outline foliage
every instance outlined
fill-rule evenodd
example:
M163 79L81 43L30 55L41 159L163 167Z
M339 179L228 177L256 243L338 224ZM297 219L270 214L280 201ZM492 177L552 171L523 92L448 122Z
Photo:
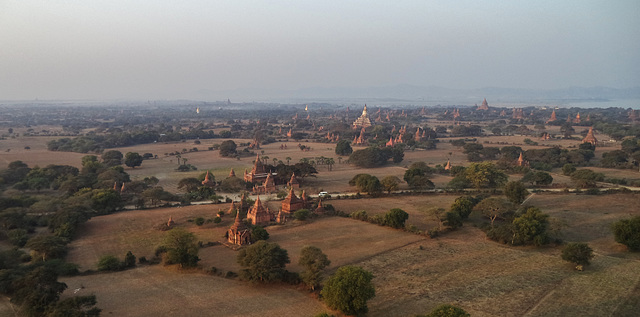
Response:
M100 258L97 265L98 269L98 271L118 271L122 269L122 266L120 260L116 257L112 255L105 255Z
M578 187L587 188L595 187L597 182L604 180L604 176L602 173L598 173L588 169L581 169L577 170L571 174L571 178Z
M360 267L352 266L343 266L338 269L336 273L329 278L321 292L322 297L329 307L339 310L346 314L353 315L360 315L365 314L368 310L367 301L375 296L375 289L371 281L374 275Z
M348 156L352 154L353 150L351 146L349 141L345 140L340 140L336 145L335 152L337 155L344 156Z
M225 157L233 157L238 154L237 153L236 151L237 147L236 143L232 140L225 140L220 144L219 151L220 156Z
M194 177L188 177L190 178L185 178L181 179L178 183L178 189L183 189L186 191L184 192L189 192L196 191L202 184L203 183L196 178Z
M391 193L393 191L397 190L399 186L400 180L398 177L394 176L385 176L380 182L383 188L387 193Z
M423 162L418 162L411 165L405 172L403 178L408 183L411 188L420 189L430 189L436 187L431 180L427 177L433 173L433 169L429 167Z
M129 167L134 168L141 165L143 160L143 158L139 153L135 152L127 152L125 156L125 165Z
M198 257L198 253L199 249L197 244L197 240L194 234L181 228L177 228L169 231L168 232L164 239L163 245L166 249L167 253L167 264L178 264L182 267L195 267L200 259Z
M525 187L521 182L515 181L511 181L506 184L504 189L504 193L508 200L514 204L521 204L529 194L528 190Z
M89 295L87 296L80 296L68 298L60 301L56 303L47 315L49 317L96 317L100 315L101 309L94 307L97 303L95 295Z
M349 215L351 218L359 220L366 221L368 220L368 216L366 211L364 210L359 210L353 212Z
M612 224L612 229L616 242L626 245L631 251L640 251L640 216L637 216L630 219L623 219L616 222Z
M26 247L32 250L41 255L43 261L46 261L48 259L53 259L62 258L66 255L67 251L67 247L68 239L60 237L49 235L39 235L32 238L26 243Z
M268 282L281 281L285 276L285 265L290 262L287 251L275 243L271 243L261 240L246 248L241 249L237 257L237 262L244 268L241 273L242 277L251 281Z
M466 219L471 213L474 207L478 202L470 196L462 196L455 199L450 208L450 211L459 214L462 219Z
M384 225L394 228L404 228L406 220L409 218L409 214L399 208L394 208L385 214L384 219Z
M576 167L572 164L568 163L563 165L562 170L563 175L568 176L569 176L574 172L576 171Z
M461 308L453 305L447 304L442 304L431 311L429 314L415 316L418 317L467 317L472 316Z
M43 315L50 305L55 304L58 300L62 292L67 288L66 284L57 281L58 274L51 267L45 266L40 266L27 273L24 277L17 279L14 283L15 293L11 300L20 306L25 313L29 316L39 316Z
M553 178L549 173L542 171L537 171L535 172L530 170L526 173L525 174L521 180L523 182L538 186L544 186L549 185L553 182Z
M484 216L490 219L492 228L495 220L499 218L502 219L506 219L509 215L513 213L513 205L509 202L501 198L490 197L483 200L478 203L474 208L474 209L479 211Z
M109 167L112 166L117 166L122 164L123 155L120 151L114 150L109 150L104 152L101 156L104 165Z
M325 267L329 266L331 262L326 255L319 248L312 246L304 246L300 252L300 258L298 264L304 268L304 270L301 275L303 282L313 290L320 285L320 281L322 280L322 271Z
M479 188L489 188L502 186L507 181L508 177L502 171L498 170L494 164L490 162L482 162L480 163L471 163L465 170L464 174L466 178L474 187Z
M393 159L394 164L402 161L404 156L404 149L402 145L398 145L399 146L381 148L375 147L370 147L365 149L354 151L349 158L349 162L357 166L367 168L379 167L387 164L389 159Z
M261 226L253 226L251 229L251 238L252 242L256 242L262 240L268 240L269 238L269 234L266 229Z
M382 185L377 177L367 174L358 174L349 181L349 185L357 187L359 191L365 192L372 196L376 196L382 192Z
M562 259L569 262L574 263L577 265L590 265L590 260L594 257L593 250L585 243L569 243L563 248L562 253Z
M533 207L529 207L524 214L515 218L512 223L513 236L511 244L515 245L528 244L532 244L538 246L548 243L549 239L547 233L548 224L549 224L548 220L549 216L541 212L539 208Z
M123 267L128 268L135 267L136 265L136 258L131 251L130 252L129 250L125 256L123 263Z
M310 215L310 211L307 209L299 209L294 212L293 217L297 220L303 221L307 219Z

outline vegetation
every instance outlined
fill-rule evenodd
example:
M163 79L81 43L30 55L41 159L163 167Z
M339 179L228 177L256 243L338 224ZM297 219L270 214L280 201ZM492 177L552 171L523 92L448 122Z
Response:
M462 308L452 305L448 304L444 304L433 309L429 314L423 315L418 315L415 317L467 317L472 316Z
M569 243L563 248L562 253L562 259L580 266L589 265L591 260L594 256L593 251L586 243Z
M349 185L356 186L358 190L369 194L373 196L379 195L382 191L382 185L377 177L367 174L358 174L349 181Z
M301 275L302 281L313 290L320 286L320 282L322 279L322 272L331 262L326 255L319 248L312 246L306 246L301 249L299 263L304 269Z
M168 232L164 239L163 247L166 249L166 264L178 264L182 267L195 267L200 259L198 257L198 253L199 249L197 244L197 240L194 234L178 227L169 231Z
M404 149L402 145L396 145L398 146L381 148L375 147L371 147L353 152L349 158L349 162L357 166L367 168L379 167L388 163L389 159L392 159L394 163L401 163L404 157Z
M626 219L620 220L616 222L612 225L612 229L616 242L626 245L631 251L640 251L640 216L637 216L630 219Z
M328 306L349 315L362 315L368 312L367 301L375 296L375 289L371 281L373 278L373 274L359 267L353 266L343 266L338 269L336 273L329 278L321 292L322 297Z
M241 272L242 277L250 281L267 283L270 282L281 281L285 278L286 272L285 267L290 261L287 251L283 249L276 243L270 243L262 240L240 250L237 257L237 262L244 268Z
M344 156L348 156L352 154L353 150L351 146L349 141L345 140L340 140L336 145L335 152L337 155Z
M513 181L506 184L504 189L504 193L508 200L514 204L518 205L522 203L529 194L528 190L525 187L521 182L515 182Z
M405 224L405 221L409 218L409 214L404 211L404 210L398 208L394 208L387 212L384 216L384 225L394 228L404 228Z

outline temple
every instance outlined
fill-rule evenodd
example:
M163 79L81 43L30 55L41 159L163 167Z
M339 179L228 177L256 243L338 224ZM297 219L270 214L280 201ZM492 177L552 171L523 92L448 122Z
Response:
M291 214L295 211L304 208L304 201L299 198L295 195L294 190L295 189L291 188L287 197L282 201L281 206L281 211L285 213L286 214Z
M288 183L287 182L288 187L293 188L291 189L296 189L300 188L300 185L295 176L295 173L292 173L292 175Z
M215 186L215 182L210 179L209 171L208 170L205 176L205 178L202 182L202 185L205 186L211 187Z
M361 128L366 128L372 126L372 124L367 113L367 107L365 103L365 105L361 116L354 121L352 125L354 129Z
M489 110L489 107L486 99L485 97L480 107L479 105L477 108L477 110Z
M228 242L233 244L240 245L245 245L251 243L251 233L249 229L243 221L241 220L239 211L236 215L234 224L229 228L228 233Z
M517 166L529 166L529 162L523 159L523 153L521 152L518 159L516 163Z
M259 225L263 226L269 224L271 220L271 215L267 209L265 209L260 200L259 196L258 196L253 207L250 208L247 214L247 219L250 220L253 225Z
M587 134L583 140L582 139L582 143L590 143L594 146L597 146L598 141L597 140L594 135L593 128L594 127L590 127Z
M551 117L546 121L549 122L553 122L557 120L555 109L552 112Z
M254 163L254 165L250 173L248 173L245 169L244 180L244 181L249 182L261 182L265 181L270 174L266 169L260 158L259 154L258 154Z

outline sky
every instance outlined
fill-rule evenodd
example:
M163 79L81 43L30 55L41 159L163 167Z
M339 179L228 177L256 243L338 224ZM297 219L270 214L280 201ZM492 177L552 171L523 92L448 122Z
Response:
M463 89L490 87L537 89L554 89L578 86L602 86L621 88L640 86L640 0L490 1L402 1L296 0L292 1L120 0L0 0L0 100L65 99L172 99L189 98L199 91L222 91L240 89L291 90L315 87L377 87L399 85L434 86Z

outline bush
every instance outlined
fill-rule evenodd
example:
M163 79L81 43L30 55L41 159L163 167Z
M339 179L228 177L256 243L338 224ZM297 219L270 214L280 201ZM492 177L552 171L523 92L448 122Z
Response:
M366 221L368 220L368 216L366 211L364 210L357 210L359 211L352 212L349 216L353 219L362 220L362 221Z
M218 215L217 217L213 219L213 222L217 224L221 222L222 220Z
M307 219L309 217L310 213L310 211L306 209L302 209L295 211L293 217L297 220L303 221Z
M394 208L385 214L384 219L384 225L394 228L404 228L405 224L405 222L408 218L409 217L408 213L407 213L401 209L397 208Z
M616 222L612 225L612 229L616 242L626 245L631 251L640 251L640 216L637 216L630 219L626 219L620 220Z
M426 315L419 315L416 317L468 317L471 315L463 309L456 306L451 305L447 304L444 304L437 307L428 314Z
M116 257L112 255L105 255L100 258L98 264L98 271L117 271L121 270L122 266L120 260Z
M562 259L576 264L577 265L590 265L590 260L594 257L593 250L585 243L569 243L563 248L562 253Z
M251 230L251 238L252 242L256 242L261 240L265 240L269 239L269 234L266 229L260 226L253 226Z
M329 278L321 293L325 301L329 307L339 310L346 314L353 315L358 315L365 314L368 310L366 302L375 296L375 289L371 281L374 275L360 267L352 266L343 266L338 269L336 273Z
M131 251L128 251L123 262L123 267L128 268L135 267L136 265L136 259L135 255L133 255Z
M198 226L202 226L204 224L205 220L203 217L197 217L196 219L195 217L194 223Z

